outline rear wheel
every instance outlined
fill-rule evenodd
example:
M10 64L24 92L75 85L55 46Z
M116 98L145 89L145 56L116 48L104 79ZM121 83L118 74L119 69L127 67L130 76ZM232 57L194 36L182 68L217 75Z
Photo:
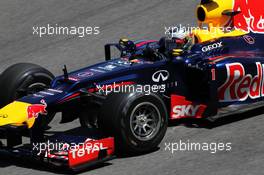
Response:
M54 77L52 73L38 65L29 63L19 63L11 66L6 69L0 76L0 85L1 89L0 94L0 107L2 107L8 104L17 99L27 95L41 90L49 86ZM46 126L51 121L55 114L51 114L46 117L45 116L45 121L41 121L41 125Z
M165 105L163 101L159 96L155 94L147 95L139 93L135 93L131 94L111 94L106 101L102 108L103 112L99 116L99 127L105 131L106 133L110 133L114 135L116 139L116 147L123 153L142 153L151 151L159 145L165 134L167 127L168 114Z

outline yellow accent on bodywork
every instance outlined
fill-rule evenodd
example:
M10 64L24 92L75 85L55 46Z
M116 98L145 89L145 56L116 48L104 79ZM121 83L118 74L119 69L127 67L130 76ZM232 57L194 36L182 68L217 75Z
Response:
M216 31L213 31L198 29L192 31L193 34L196 38L198 42L199 43L200 43L213 40L219 39L225 37L235 37L245 35L249 33L238 29L228 32L224 32L220 30Z
M201 4L197 6L196 14L199 22L205 23L212 26L213 27L222 27L232 18L229 16L223 15L223 12L226 10L232 10L233 8L233 0L213 0L210 2L205 4ZM199 15L202 15L198 13L200 8L200 11L204 11L204 20L202 21L200 21Z
M223 12L233 12L233 8L234 0L211 0L210 2L202 4L199 4L197 7L196 14L198 21L199 26L196 30L192 30L192 34L195 36L196 42L201 43L218 39L225 37L235 37L244 35L248 33L243 31L239 29L237 29L230 31L232 28L232 23L233 17L229 15L227 15ZM208 28L208 30L202 29L201 29L203 26ZM228 28L228 31L224 31L227 30Z
M8 125L9 124L13 125L18 126L22 125L26 123L29 129L30 128L33 126L33 125L35 121L35 117L28 119L28 112L27 110L28 108L31 104L23 102L15 101L11 103L0 109L0 126Z

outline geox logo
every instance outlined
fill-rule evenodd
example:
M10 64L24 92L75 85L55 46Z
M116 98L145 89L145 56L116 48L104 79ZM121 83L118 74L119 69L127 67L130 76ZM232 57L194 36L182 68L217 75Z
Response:
M217 42L219 43L215 43L207 46L202 47L202 51L205 52L213 50L219 48L223 46L222 43L223 42Z

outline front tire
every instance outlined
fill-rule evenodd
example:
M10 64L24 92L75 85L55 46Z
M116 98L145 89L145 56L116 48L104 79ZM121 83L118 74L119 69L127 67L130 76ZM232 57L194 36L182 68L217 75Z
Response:
M27 95L30 93L33 93L42 90L47 87L49 87L52 80L53 80L54 76L52 73L38 65L29 63L19 63L11 66L6 69L0 76L0 85L1 89L0 94L0 107L3 107L8 104L17 99ZM45 121L41 121L41 126L45 127L50 123L54 116L54 114L51 114L46 117L45 116Z
M165 105L163 101L159 95L155 94L146 95L141 93L134 93L130 94L113 94L109 95L105 103L102 108L103 112L99 116L99 126L107 133L111 133L115 136L116 142L116 146L121 152L132 153L142 153L151 151L158 147L165 134L167 129L168 117L167 110Z

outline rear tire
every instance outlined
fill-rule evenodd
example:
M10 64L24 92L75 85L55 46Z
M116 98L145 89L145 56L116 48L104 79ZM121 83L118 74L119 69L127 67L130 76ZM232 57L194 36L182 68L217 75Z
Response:
M98 124L101 129L106 133L114 135L115 139L116 146L119 152L124 153L140 154L142 153L149 152L157 148L166 133L168 121L168 116L166 107L163 101L157 94L153 94L147 95L140 93L133 93L131 94L110 94L102 107L102 112L99 116L99 120Z

